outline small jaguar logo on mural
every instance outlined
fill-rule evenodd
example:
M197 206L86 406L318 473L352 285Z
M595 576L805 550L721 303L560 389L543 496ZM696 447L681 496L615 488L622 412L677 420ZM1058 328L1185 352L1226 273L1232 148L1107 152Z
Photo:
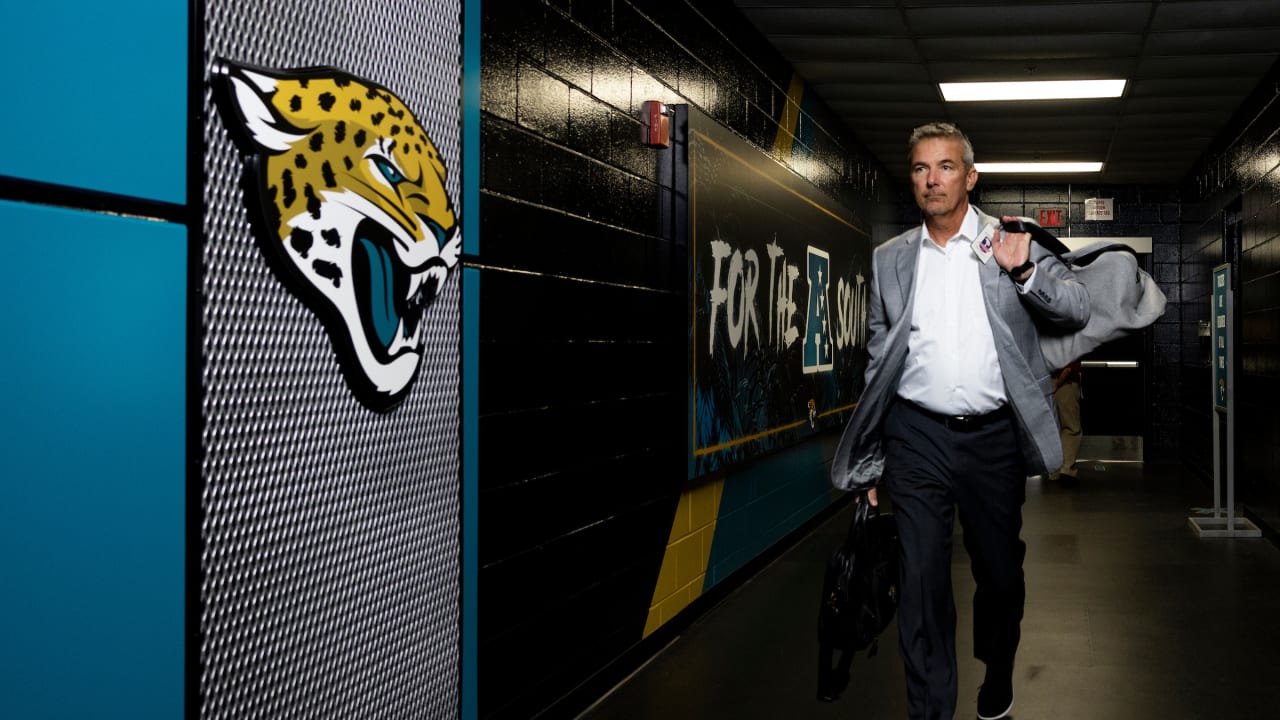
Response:
M362 403L377 411L389 411L401 402L418 373L426 340L425 316L449 274L458 264L462 238L445 184L447 168L423 126L403 101L384 87L331 68L271 70L220 60L214 62L213 81L218 110L243 155L245 199L261 250L281 281L322 319L349 384Z

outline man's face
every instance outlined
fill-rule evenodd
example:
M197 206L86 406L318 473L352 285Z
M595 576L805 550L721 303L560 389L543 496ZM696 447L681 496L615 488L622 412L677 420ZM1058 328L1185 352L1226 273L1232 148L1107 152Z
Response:
M959 138L926 138L916 144L911 154L911 177L916 201L923 212L930 217L943 217L948 216L967 206L967 194L976 184L978 173L974 167L966 168L963 160L964 144Z

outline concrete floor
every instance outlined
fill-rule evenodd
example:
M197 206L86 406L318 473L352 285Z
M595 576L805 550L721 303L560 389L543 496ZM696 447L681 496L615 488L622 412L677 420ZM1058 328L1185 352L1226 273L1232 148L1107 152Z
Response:
M1213 505L1211 488L1176 465L1090 462L1081 469L1079 486L1067 489L1047 480L1030 480L1024 515L1028 596L1016 672L1014 718L1024 720L1207 720L1280 718L1280 550L1268 539L1199 539L1187 524L1195 509ZM832 718L905 719L905 687L895 624L888 627L876 658L856 657L850 688L834 703L817 702L815 621L825 558L843 537L852 508L847 506L726 597L647 664L580 716L583 720L703 718L749 719ZM971 597L973 585L961 539L956 537L953 567L958 606L959 718L973 718L984 666L972 657Z

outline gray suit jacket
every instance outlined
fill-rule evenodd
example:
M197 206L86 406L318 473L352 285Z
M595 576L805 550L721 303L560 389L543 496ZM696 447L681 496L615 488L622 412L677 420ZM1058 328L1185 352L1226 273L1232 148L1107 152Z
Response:
M1071 329L1083 327L1090 317L1088 292L1053 254L1033 242L1030 251L1037 267L1030 293L1021 293L993 259L981 266L980 273L986 313L992 330L1006 394L1016 418L1028 474L1039 474L1059 467L1063 461L1050 375L1040 348L1038 323ZM918 226L892 239L874 250L869 317L870 340L865 389L839 442L832 467L832 482L837 488L863 491L877 484L885 466L880 431L885 412L894 400L906 359L917 262L923 234ZM999 228L999 220L979 211L979 228L989 224Z

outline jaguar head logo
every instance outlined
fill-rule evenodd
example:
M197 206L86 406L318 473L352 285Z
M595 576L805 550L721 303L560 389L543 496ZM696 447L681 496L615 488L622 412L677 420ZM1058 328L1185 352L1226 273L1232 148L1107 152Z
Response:
M425 316L449 274L458 264L462 235L445 185L446 167L424 127L402 100L384 87L332 68L270 70L219 60L214 65L213 82L218 110L241 152L244 163L245 200L260 248L280 280L324 322L349 384L359 399L373 410L386 411L400 404L418 373L426 340Z

